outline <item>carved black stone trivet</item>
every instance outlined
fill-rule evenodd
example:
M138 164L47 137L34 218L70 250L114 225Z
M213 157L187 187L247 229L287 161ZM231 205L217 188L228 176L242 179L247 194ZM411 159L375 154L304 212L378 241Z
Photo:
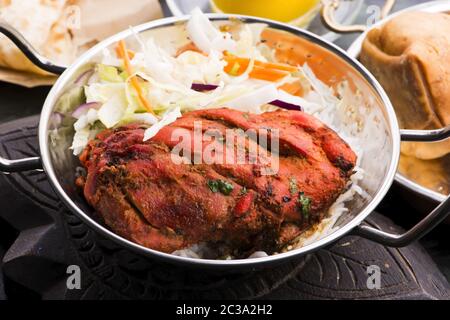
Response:
M152 261L130 252L99 236L87 227L73 214L63 206L51 188L43 172L35 171L0 176L0 218L20 232L3 257L3 270L6 294L15 299L27 289L45 299L175 299L179 298L204 299L262 298L267 299L450 299L450 286L422 247L418 243L402 249L387 248L357 237L345 237L330 247L275 268L234 275L213 275L186 270ZM3 156L14 158L37 155L36 117L23 119L0 126L0 151ZM67 277L66 270L68 265L78 265L81 269L81 290L68 290L66 284ZM376 290L367 289L367 268L371 264L381 268L381 288ZM372 214L368 222L373 225L396 230L391 221L378 214ZM35 297L30 293L27 297Z

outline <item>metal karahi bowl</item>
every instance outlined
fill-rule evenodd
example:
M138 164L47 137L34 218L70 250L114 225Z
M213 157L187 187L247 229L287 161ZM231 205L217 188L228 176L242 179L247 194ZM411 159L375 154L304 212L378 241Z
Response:
M333 74L327 79L320 79L332 86L340 84L332 79L343 79L349 82L355 97L360 97L362 127L372 126L371 134L361 134L360 138L367 147L360 165L367 174L360 184L369 197L356 197L346 205L348 209L336 222L333 231L321 238L303 246L287 252L260 258L229 260L211 260L187 258L164 253L144 247L121 237L93 219L93 210L86 202L75 186L75 172L79 162L69 149L73 133L55 124L54 118L59 116L55 109L58 100L103 49L112 46L120 40L125 39L131 42L135 32L144 37L150 36L153 32L164 32L185 22L190 16L166 18L138 26L115 35L103 41L82 55L74 64L67 68L53 65L37 54L18 33L5 24L0 24L0 31L10 37L24 52L28 57L42 68L51 72L62 74L51 90L43 106L39 127L40 158L32 158L16 160L0 159L0 170L4 172L13 172L43 168L55 190L65 205L95 231L125 247L152 259L162 260L163 262L195 268L205 268L237 270L258 268L276 264L286 260L303 255L334 242L345 234L353 233L387 245L396 246L403 246L421 237L447 216L450 210L450 199L444 202L412 229L403 235L390 234L361 224L380 202L388 191L395 177L399 156L400 139L415 140L427 140L440 139L447 134L440 131L400 131L393 108L387 96L377 81L358 61L336 46L307 31L269 20L238 15L211 14L207 16L215 23L222 23L231 20L246 23L265 23L271 28L289 33L303 43L310 56L321 56L319 63L309 65L317 75L322 70L331 68ZM369 114L375 115L369 118Z

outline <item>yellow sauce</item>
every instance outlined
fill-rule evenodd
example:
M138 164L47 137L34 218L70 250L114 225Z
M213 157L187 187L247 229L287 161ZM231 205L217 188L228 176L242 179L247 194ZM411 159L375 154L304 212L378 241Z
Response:
M408 178L425 187L443 194L446 195L450 193L450 154L439 159L427 160L423 160L402 154L400 158L399 168L399 172Z
M261 17L276 20L283 22L293 22L301 17L310 16L312 12L317 12L320 0L240 0L211 0L212 7L216 11L227 13L241 14Z

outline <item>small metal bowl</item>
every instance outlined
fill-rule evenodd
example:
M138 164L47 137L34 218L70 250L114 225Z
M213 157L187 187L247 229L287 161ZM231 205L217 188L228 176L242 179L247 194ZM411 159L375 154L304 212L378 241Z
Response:
M354 31L364 31L352 44L347 51L347 52L351 57L358 58L361 50L362 44L368 33L371 29L380 27L381 26L394 17L402 13L410 11L420 11L436 13L439 12L450 12L450 1L446 0L440 0L438 1L433 1L410 7L392 14L373 25L368 29L364 27ZM419 195L423 199L430 201L433 203L440 203L446 199L445 195L421 185L401 173L396 173L395 181L407 190L409 196ZM336 28L333 29L337 32Z

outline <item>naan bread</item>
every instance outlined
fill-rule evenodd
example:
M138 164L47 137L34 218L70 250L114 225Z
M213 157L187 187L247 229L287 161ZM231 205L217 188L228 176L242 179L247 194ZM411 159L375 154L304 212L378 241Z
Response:
M21 32L24 37L42 54L48 57L57 64L67 65L74 59L74 50L71 37L62 18L64 10L67 0L0 0L0 18L8 23ZM28 71L41 74L47 74L46 72L34 66L20 51L11 41L4 36L0 34L0 66L24 71Z
M158 0L19 0L0 0L0 18L12 25L44 56L48 58L53 62L60 65L69 65L84 51L105 38L129 27L153 20L162 17L162 11ZM33 65L10 40L0 34L0 67L34 73L45 76L49 74Z

